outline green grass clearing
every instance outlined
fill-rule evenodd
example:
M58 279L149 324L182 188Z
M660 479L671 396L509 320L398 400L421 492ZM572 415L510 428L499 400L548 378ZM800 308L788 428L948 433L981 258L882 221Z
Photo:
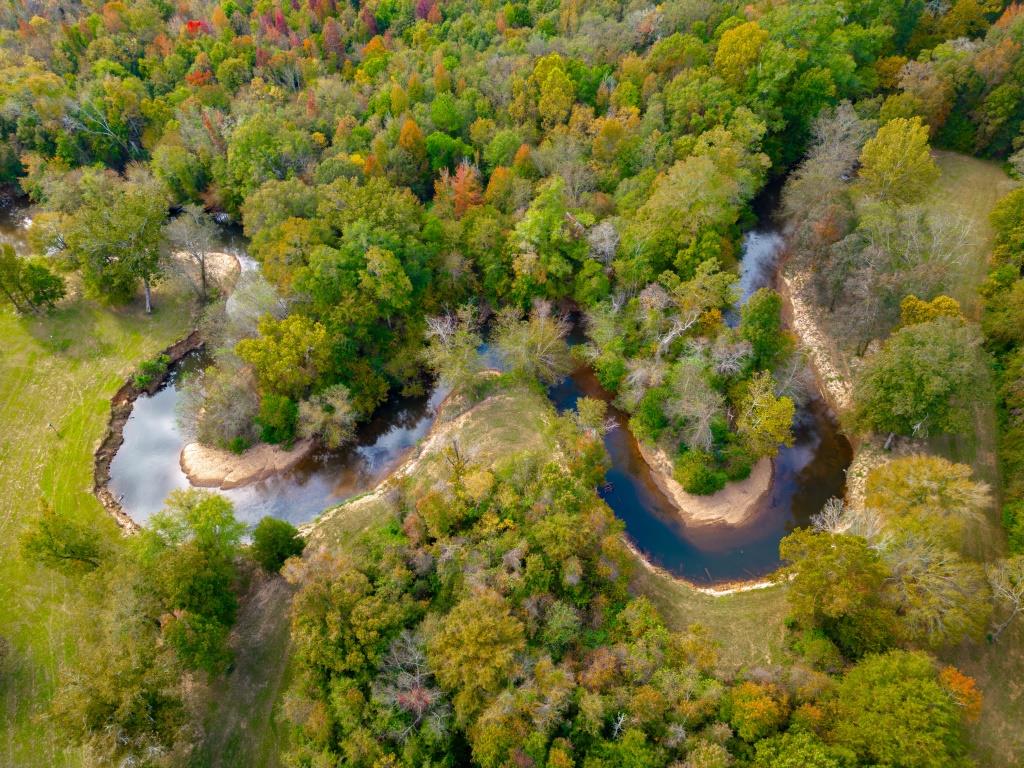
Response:
M0 633L12 643L12 654L0 676L0 764L20 768L71 766L81 764L81 755L67 752L53 733L53 724L42 718L52 694L58 669L72 652L76 627L87 620L75 585L54 572L21 559L17 543L27 515L35 512L40 495L49 500L56 508L95 528L97 537L119 537L117 527L92 494L93 451L105 432L110 398L138 364L188 333L192 314L192 297L170 282L156 291L154 315L146 316L138 303L123 309L109 309L84 298L73 298L47 318L18 319L6 308L0 310Z

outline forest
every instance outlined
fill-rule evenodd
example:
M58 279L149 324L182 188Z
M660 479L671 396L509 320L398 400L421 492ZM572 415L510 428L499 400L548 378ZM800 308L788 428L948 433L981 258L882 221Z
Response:
M0 12L0 464L0 765L579 768L931 768L1014 765L1024 756L1024 332L1024 5L1004 0L664 0L9 0ZM842 488L770 540L772 568L699 585L650 554L619 506L609 434L625 435L662 496L701 511L772 496L788 480L783 468L804 445L812 408L825 412L850 455L834 472ZM249 509L224 478L198 484L190 471L144 520L108 480L131 441L132 407L173 388L175 437L232 468L258 453L280 463L367 454L364 436L405 404L430 400L432 420L392 465L305 518ZM765 277L752 276L752 237L770 231L777 241ZM564 408L553 393L583 371L594 380ZM756 509L728 525L757 526Z

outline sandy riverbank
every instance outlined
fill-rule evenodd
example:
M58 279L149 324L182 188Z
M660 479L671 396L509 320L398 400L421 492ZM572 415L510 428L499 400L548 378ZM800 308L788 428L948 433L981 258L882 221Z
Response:
M706 496L687 493L672 476L673 468L671 460L660 448L646 446L638 441L640 452L650 469L652 478L659 488L674 505L685 522L696 525L724 524L734 526L742 525L754 514L760 501L770 489L772 477L772 463L770 459L762 459L755 465L747 479L730 483L720 491Z
M181 468L193 486L227 490L262 480L291 469L310 454L314 447L313 440L300 440L289 450L266 444L260 444L238 454L193 442L185 445L181 452L180 459Z
M784 266L779 273L779 288L787 309L789 324L805 349L822 394L834 412L840 414L852 408L852 386L849 374L844 364L833 352L834 343L817 319L815 309L802 295L806 287L806 275L787 271Z

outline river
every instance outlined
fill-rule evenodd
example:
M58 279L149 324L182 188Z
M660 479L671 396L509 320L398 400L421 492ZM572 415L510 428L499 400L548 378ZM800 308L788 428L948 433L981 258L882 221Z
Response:
M601 495L625 525L630 540L652 563L688 580L707 584L761 577L779 566L777 542L796 527L806 525L829 497L843 495L851 450L824 402L816 396L798 410L794 426L794 445L782 448L775 460L772 486L758 509L743 526L685 524L654 481L628 427L628 415L610 408L616 427L604 437L611 463ZM251 525L267 514L301 524L348 497L368 490L385 477L429 430L445 392L437 390L423 398L394 398L359 430L357 443L343 451L315 453L290 472L244 487L221 492L234 502L238 517ZM189 487L178 463L184 441L175 415L182 379L207 362L202 352L195 352L174 367L164 387L154 395L138 397L124 431L124 442L110 465L110 489L133 518L142 524L159 509L172 489ZM740 269L740 305L759 287L772 285L783 240L771 227L746 233ZM548 393L560 412L574 407L580 395L610 399L589 369L581 369ZM23 253L26 246L27 211L15 204L0 205L0 242L9 242ZM246 254L244 240L237 231L227 230L219 247L237 255L244 270L259 268Z
M852 458L852 447L839 430L838 422L816 391L806 404L798 407L794 423L794 445L781 448L774 461L771 488L743 525L685 523L670 500L660 491L628 425L628 415L610 405L609 412L616 426L603 439L612 463L600 494L625 525L628 537L651 563L691 582L707 584L755 579L771 572L779 567L778 542L796 528L808 525L811 517L833 496L842 497L845 491L845 472ZM738 305L742 305L758 288L773 285L784 241L775 229L753 230L744 235ZM587 396L610 401L612 396L603 389L590 369L582 367L548 393L560 412L574 408L577 398Z

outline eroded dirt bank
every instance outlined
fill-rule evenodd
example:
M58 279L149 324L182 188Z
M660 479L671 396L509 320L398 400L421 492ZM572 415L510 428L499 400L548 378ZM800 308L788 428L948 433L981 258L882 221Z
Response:
M110 417L105 435L94 453L94 494L100 502L115 519L120 527L127 532L132 533L138 530L139 526L124 510L120 502L108 488L111 462L124 440L124 427L130 417L135 400L141 395L155 393L164 383L171 367L188 354L200 348L204 344L199 330L195 328L189 335L164 350L161 354L167 356L170 361L167 372L155 378L145 387L137 387L132 378L125 382L111 400Z

